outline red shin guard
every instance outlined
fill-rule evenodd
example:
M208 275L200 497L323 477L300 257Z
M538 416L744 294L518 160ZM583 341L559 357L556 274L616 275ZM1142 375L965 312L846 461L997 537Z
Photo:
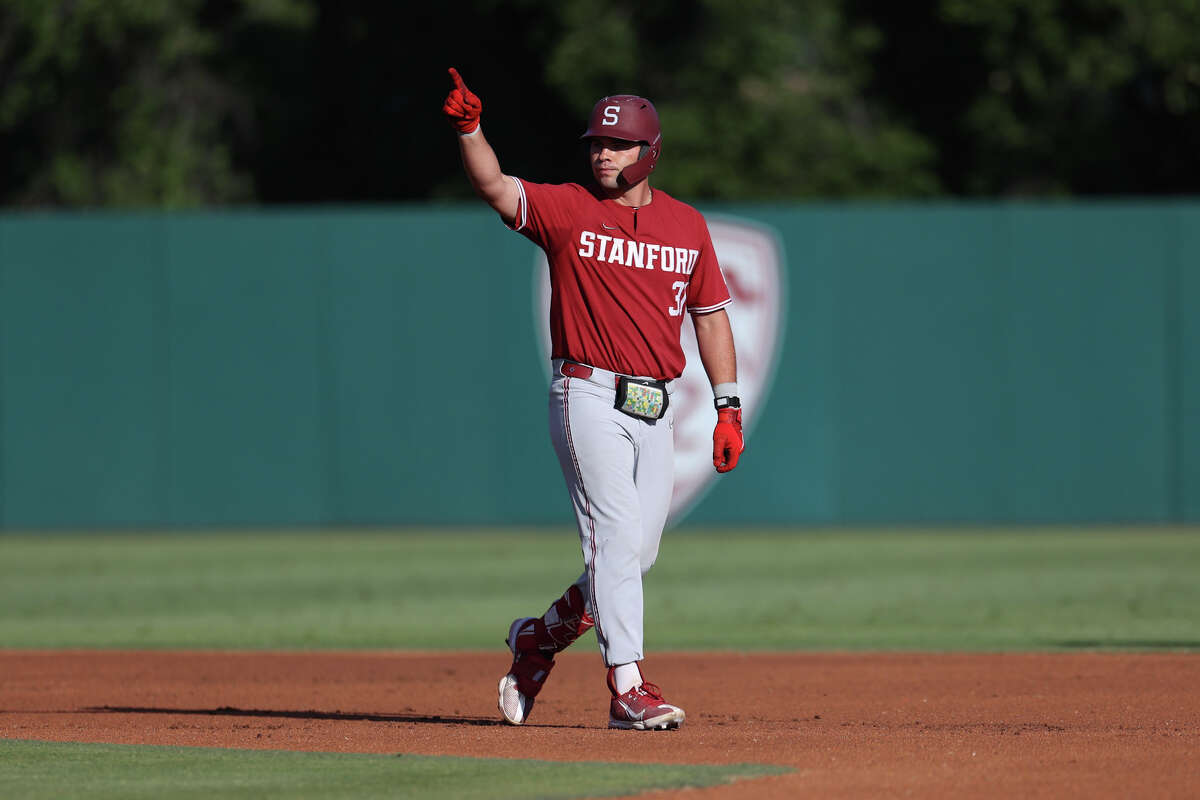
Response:
M551 605L542 618L534 620L518 633L516 649L523 651L536 650L554 653L561 652L595 625L593 617L587 612L585 598L579 586L576 584L569 587L563 595Z

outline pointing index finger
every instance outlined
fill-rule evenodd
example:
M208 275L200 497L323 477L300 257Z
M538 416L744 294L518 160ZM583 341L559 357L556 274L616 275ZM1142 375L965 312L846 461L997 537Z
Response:
M454 67L449 68L449 73L454 83L456 89L463 90L467 89L459 73Z

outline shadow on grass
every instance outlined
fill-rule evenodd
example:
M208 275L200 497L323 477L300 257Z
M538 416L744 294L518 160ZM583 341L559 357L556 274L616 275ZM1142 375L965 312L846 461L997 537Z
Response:
M493 727L507 726L505 722L492 718L445 715L426 715L411 713L388 714L309 710L301 711L287 710L243 709L232 707L221 707L213 709L190 709L147 707L99 706L80 709L84 713L103 714L107 713L254 717L319 720L387 722ZM582 728L584 725L538 725L529 727Z
M1079 639L1077 640L1059 640L1047 642L1053 646L1072 649L1115 649L1162 650L1200 649L1200 640L1169 640L1147 639Z

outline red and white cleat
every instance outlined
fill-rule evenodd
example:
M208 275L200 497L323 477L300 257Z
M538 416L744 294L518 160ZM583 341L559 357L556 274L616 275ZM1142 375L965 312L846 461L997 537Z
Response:
M498 686L498 707L506 722L518 726L525 722L534 705L534 699L540 691L554 664L553 655L536 650L520 650L517 645L518 637L524 627L532 622L533 618L519 618L512 623L506 642L513 653L514 659L508 673L500 679Z
M680 708L665 702L660 689L656 685L646 682L622 694L617 693L613 677L613 670L610 669L608 679L609 688L613 696L611 701L609 728L641 730L656 730L678 729L685 719L685 712Z

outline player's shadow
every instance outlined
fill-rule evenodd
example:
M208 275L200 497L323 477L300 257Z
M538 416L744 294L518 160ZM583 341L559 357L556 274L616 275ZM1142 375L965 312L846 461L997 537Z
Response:
M287 710L246 709L225 706L213 709L192 709L120 706L83 707L82 712L98 714L109 713L251 717L318 720L385 722L494 727L505 725L502 721L494 718L448 715L428 715L413 713L399 713L389 714L307 710L303 711ZM535 727L558 727L563 728L586 727L578 725L539 725Z

